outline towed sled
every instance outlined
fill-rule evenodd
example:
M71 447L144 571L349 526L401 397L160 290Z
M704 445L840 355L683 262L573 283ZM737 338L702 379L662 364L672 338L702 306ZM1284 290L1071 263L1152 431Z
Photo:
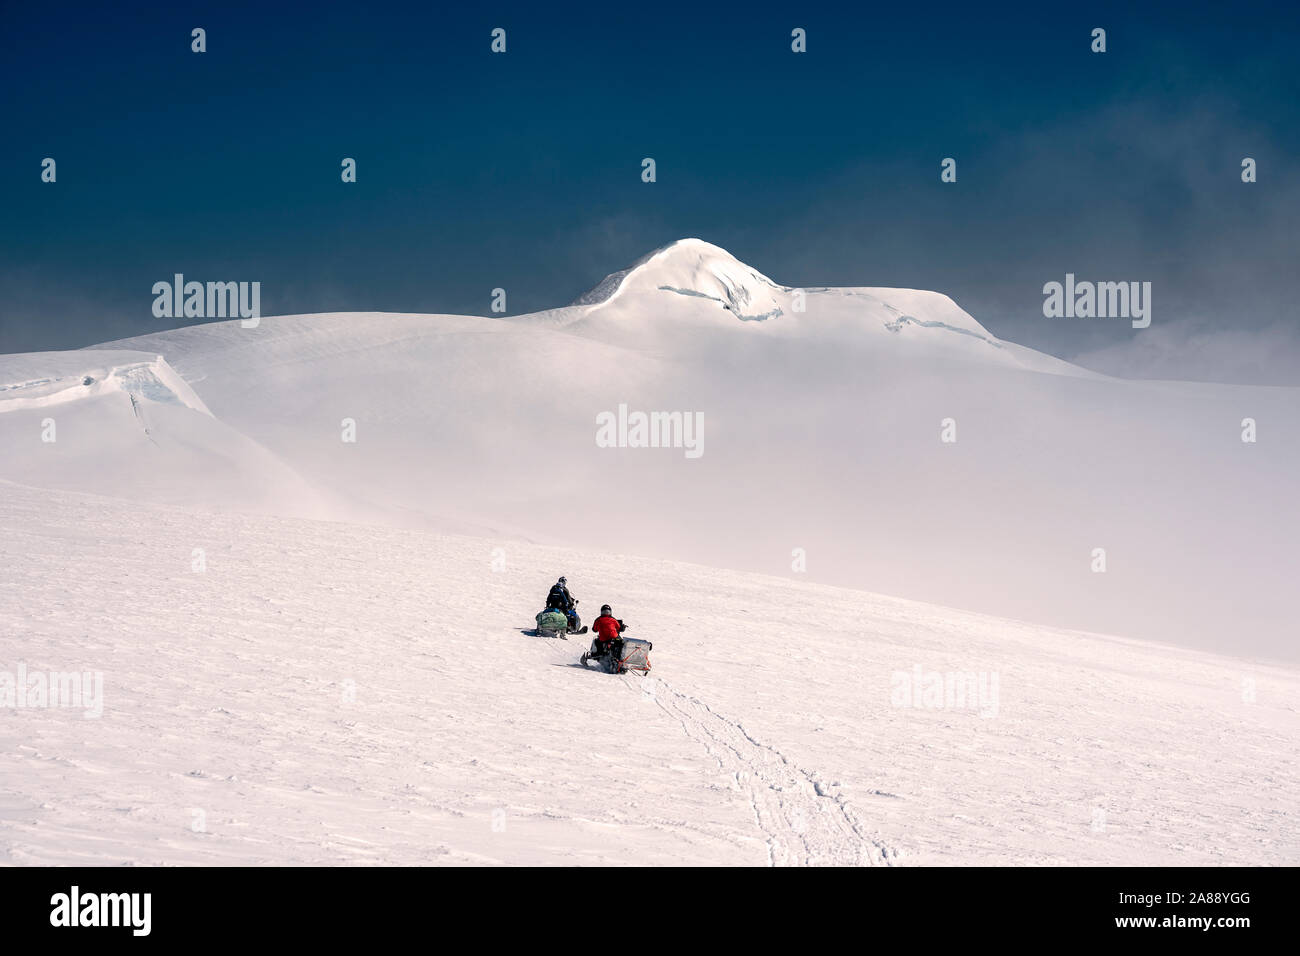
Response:
M649 653L653 646L651 642L630 638L619 638L610 642L608 649L604 654L597 655L590 652L584 652L579 660L585 668L591 661L600 666L606 673L617 674L633 672L645 675L651 670Z
M588 626L582 625L575 611L569 616L559 609L546 609L535 616L537 635L542 637L567 639L567 634L584 634L588 632Z

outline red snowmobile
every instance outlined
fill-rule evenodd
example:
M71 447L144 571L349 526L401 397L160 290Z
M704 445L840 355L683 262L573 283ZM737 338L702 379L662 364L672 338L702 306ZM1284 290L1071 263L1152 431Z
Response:
M645 674L651 670L649 652L653 646L651 642L621 636L627 627L622 620L612 618L609 606L605 604L601 610L601 616L592 626L598 636L593 641L591 649L579 658L584 667L591 661L595 661L608 673L616 674L630 672Z

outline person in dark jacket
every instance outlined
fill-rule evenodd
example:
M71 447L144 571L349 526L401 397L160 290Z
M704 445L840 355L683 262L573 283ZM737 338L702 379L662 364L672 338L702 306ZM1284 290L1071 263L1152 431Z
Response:
M560 610L565 614L569 621L569 632L574 633L579 633L580 622L576 611L577 599L573 598L568 590L566 577L561 576L549 591L546 603L546 608Z

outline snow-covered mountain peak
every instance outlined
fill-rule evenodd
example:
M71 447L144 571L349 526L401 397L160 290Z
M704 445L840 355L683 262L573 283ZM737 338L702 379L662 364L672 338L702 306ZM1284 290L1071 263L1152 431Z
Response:
M684 238L655 250L623 270L609 275L597 286L575 301L574 305L602 305L623 296L650 293L682 295L714 300L741 319L760 320L775 317L785 312L788 290L718 246L697 238Z
M602 341L671 350L698 350L704 327L734 335L744 330L782 338L832 342L845 349L885 356L975 361L1051 373L1091 377L1090 373L1055 358L1000 340L946 295L938 292L900 288L784 286L718 246L698 238L685 238L658 248L625 269L613 273L567 308L537 315Z

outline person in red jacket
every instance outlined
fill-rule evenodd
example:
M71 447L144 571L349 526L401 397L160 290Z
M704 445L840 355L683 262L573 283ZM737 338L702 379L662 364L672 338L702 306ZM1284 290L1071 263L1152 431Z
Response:
M601 606L601 613L591 626L595 635L592 645L591 657L601 657L605 655L613 642L619 639L619 635L626 629L622 621L613 617L610 606L606 604Z

